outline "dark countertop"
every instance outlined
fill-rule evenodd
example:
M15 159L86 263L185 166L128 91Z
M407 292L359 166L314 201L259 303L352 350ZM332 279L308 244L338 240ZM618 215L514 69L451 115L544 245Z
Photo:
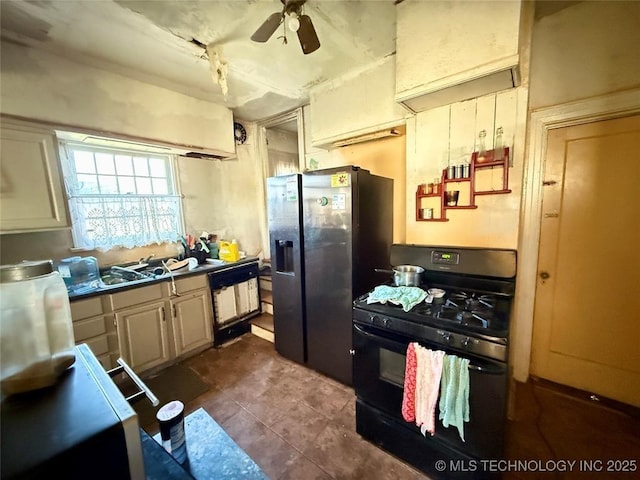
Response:
M115 293L131 289L158 283L170 281L172 275L166 274L158 277L132 281L124 283L112 285L105 285L87 292L69 294L69 300L73 301L101 295ZM258 257L247 257L234 262L225 262L221 265L217 265L205 263L198 265L195 269L177 272L173 272L173 277L176 279L196 275L206 274L214 272L221 272L237 268L241 266L259 261Z
M267 480L268 478L260 468L227 434L204 409L200 408L184 418L185 435L188 459L182 466L160 445L160 436L159 432L152 438L141 429L145 471L147 480L185 480L191 479L204 480L214 479L219 480Z

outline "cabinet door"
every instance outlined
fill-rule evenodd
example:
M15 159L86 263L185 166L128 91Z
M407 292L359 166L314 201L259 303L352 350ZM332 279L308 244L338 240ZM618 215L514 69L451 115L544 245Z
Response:
M312 146L322 148L330 148L334 142L364 135L404 124L406 112L395 100L395 65L394 56L390 56L382 62L362 72L357 76L346 76L338 82L328 82L310 89L310 125Z
M36 129L15 127L3 120L2 124L0 146L0 164L1 168L0 189L0 201L2 205L2 215L0 219L0 232L43 230L69 227L70 225L58 162L54 132Z
M174 316L173 321L173 332L176 355L178 356L189 351L202 346L211 344L212 340L212 309L208 290L205 289L189 296L172 300Z
M121 355L127 363L138 373L169 361L171 357L168 340L167 317L169 313L166 302L158 302L142 306L130 308L115 313Z
M427 2L419 0L407 0L397 5L396 40L396 73L395 82L396 100L401 101L415 112L425 111L444 105L466 100L510 88L519 83L519 53L522 1L497 2L454 0L442 2Z

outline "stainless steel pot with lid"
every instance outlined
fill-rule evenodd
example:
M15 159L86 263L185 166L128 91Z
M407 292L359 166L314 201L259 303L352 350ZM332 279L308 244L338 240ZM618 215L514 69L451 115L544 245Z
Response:
M421 283L421 278L424 268L419 266L409 265L394 266L392 270L384 269L375 269L376 272L389 273L393 274L393 282L395 286L419 286Z

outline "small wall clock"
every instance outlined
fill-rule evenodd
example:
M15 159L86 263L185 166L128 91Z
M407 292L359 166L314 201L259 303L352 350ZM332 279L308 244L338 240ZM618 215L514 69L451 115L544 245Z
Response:
M246 131L243 125L237 122L234 122L234 134L235 140L237 144L243 144L246 142L247 136Z

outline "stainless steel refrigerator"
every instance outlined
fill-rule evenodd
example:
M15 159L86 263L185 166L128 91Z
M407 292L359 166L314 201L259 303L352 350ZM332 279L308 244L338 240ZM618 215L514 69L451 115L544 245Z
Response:
M302 363L347 385L352 385L352 300L388 278L375 274L374 269L388 266L392 241L393 221L393 180L375 175L354 165L272 178L267 179L268 215L271 256L275 346L280 354L297 362Z

